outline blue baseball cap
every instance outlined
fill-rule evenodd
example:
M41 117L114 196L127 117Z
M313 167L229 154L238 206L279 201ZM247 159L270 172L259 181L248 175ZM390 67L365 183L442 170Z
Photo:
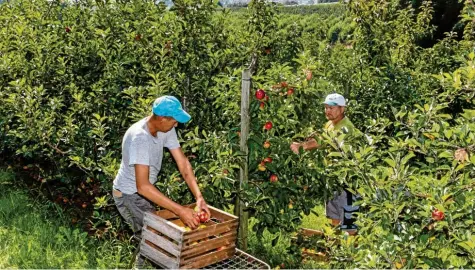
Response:
M188 113L184 111L180 102L176 97L170 96L163 96L156 99L153 104L152 109L153 114L160 116L171 117L177 121L181 123L185 123L189 121L191 117Z

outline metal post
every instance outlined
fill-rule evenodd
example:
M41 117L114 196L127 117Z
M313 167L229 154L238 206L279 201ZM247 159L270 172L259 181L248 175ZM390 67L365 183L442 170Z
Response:
M241 128L240 149L245 155L244 161L240 169L240 185L241 187L248 182L248 141L250 125L249 108L250 96L251 74L249 69L244 69L242 73L242 81L241 104ZM242 250L247 251L248 225L248 213L244 211L245 207L244 203L238 197L236 201L235 215L239 217L238 243L238 247Z

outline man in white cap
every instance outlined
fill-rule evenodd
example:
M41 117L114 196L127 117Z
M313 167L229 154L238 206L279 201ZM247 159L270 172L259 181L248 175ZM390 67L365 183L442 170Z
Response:
M172 96L161 96L154 101L151 115L140 120L131 126L126 132L122 141L122 158L119 170L113 183L113 197L116 205L121 215L132 228L137 237L141 237L141 231L143 224L144 212L155 210L154 203L173 212L189 227L194 230L199 224L198 213L171 200L155 187L155 183L161 168L164 148L168 149L176 162L180 172L196 200L196 204L200 211L205 211L210 217L210 212L198 186L190 163L181 149L175 129L178 123L185 123L192 119L190 115L183 110L180 101ZM136 260L136 267L142 267L144 262L142 257L138 256Z
M327 202L326 207L326 216L331 219L332 225L336 226L340 225L344 229L348 229L350 230L354 228L352 214L358 210L358 206L353 206L353 202L356 200L355 195L345 189L342 193L335 192L333 199ZM324 103L325 109L325 116L329 121L324 125L324 130L329 131L341 131L347 134L355 134L355 128L352 123L345 115L346 100L342 95L335 93L326 96ZM319 148L320 146L316 140L313 138L304 142L293 142L290 147L294 153L298 154L301 148L304 150L310 150Z

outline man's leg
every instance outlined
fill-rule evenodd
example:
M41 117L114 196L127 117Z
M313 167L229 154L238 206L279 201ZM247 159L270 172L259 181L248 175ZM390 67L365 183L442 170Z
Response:
M124 194L115 190L114 189L113 194L114 200L120 214L131 227L135 235L139 239L141 239L141 230L143 226L143 222L144 212L149 211L154 211L155 209L151 203L137 193L133 194ZM145 261L144 257L140 255L140 252L138 252L135 261L135 268L143 268Z
M357 226L354 224L355 218L354 214L358 212L359 208L359 206L355 206L353 202L356 202L358 196L357 196L353 194L349 191L345 189L346 198L346 202L343 206L343 212L342 229L346 230L349 234L353 235L356 234L357 230Z
M335 226L341 225L341 229L345 230L349 233L352 234L356 233L357 228L354 224L354 218L353 214L359 210L359 206L354 206L353 203L357 200L357 196L346 190L344 190L340 193L336 192L334 198L327 203L326 208L326 216L332 220L332 225Z
M343 203L345 202L346 198L346 194L343 192L334 192L334 197L326 203L326 214L327 218L331 219L332 226L336 226L340 225L343 218Z

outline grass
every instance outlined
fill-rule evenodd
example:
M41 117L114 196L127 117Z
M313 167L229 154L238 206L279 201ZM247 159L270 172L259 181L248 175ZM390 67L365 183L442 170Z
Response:
M0 268L19 268L23 269L54 268L127 268L134 247L128 243L117 241L113 239L106 241L100 241L90 237L79 229L72 227L61 218L65 215L59 210L52 210L51 206L35 202L23 191L12 188L12 183L15 179L14 175L0 170Z
M325 218L324 206L317 206L313 209L318 215L311 213L310 215L306 216L303 218L301 227L304 228L319 230L323 230L328 227L328 222L326 216Z

